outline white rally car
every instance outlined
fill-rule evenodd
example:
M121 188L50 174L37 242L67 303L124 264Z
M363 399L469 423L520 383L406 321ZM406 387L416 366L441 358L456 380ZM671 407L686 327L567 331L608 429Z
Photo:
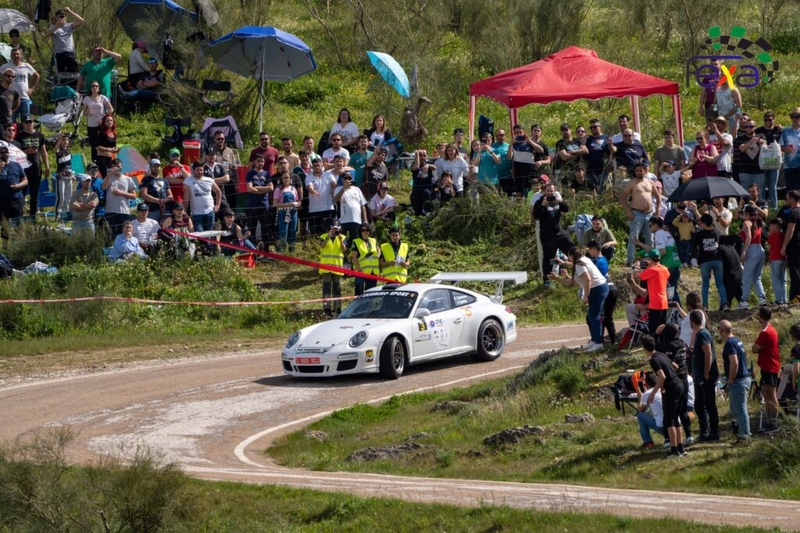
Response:
M297 331L290 336L282 352L284 373L294 376L331 376L356 373L380 373L384 378L395 379L402 375L406 365L467 353L480 361L491 361L500 357L506 345L516 339L516 318L509 308L494 302L487 296L454 286L410 283L386 285L369 290L357 298L336 318Z

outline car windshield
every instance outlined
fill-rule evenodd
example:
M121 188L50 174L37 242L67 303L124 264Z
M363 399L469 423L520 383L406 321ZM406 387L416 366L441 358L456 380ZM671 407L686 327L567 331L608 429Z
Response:
M364 293L356 299L339 315L338 319L359 318L386 318L393 319L408 318L418 297L418 293L409 291L376 291Z

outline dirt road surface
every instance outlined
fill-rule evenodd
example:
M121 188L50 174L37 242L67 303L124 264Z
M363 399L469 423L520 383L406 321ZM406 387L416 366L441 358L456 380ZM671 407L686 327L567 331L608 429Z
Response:
M297 380L282 375L278 349L229 355L219 354L165 362L137 364L98 373L77 373L9 385L0 389L0 440L24 438L44 429L70 425L79 435L69 451L72 461L90 461L102 455L129 455L142 444L180 464L187 474L208 479L277 484L374 496L394 497L416 502L433 502L470 506L492 504L534 509L608 513L631 516L671 516L705 523L800 529L800 506L783 501L683 493L668 493L549 484L437 479L337 472L331 473L294 470L275 465L261 453L276 437L297 429L333 411L360 402L370 402L408 391L457 386L523 369L541 351L586 343L587 333L584 324L525 329L499 360L491 363L474 363L466 357L408 369L400 380L385 382L373 375L327 380Z

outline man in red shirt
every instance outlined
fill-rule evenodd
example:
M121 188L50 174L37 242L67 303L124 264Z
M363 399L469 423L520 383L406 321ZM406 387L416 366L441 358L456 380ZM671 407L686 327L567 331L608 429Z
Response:
M277 149L270 145L271 139L270 135L264 131L259 134L259 145L252 150L249 157L249 170L253 170L254 166L254 162L257 155L263 155L265 162L264 167L271 176L276 172L276 166L277 160L280 155Z
M162 176L170 184L170 188L174 202L183 202L183 181L191 176L188 165L181 164L180 159L181 153L176 147L169 150L170 162L162 168Z
M631 275L628 279L634 293L640 296L649 295L648 320L649 334L654 335L658 326L665 323L668 308L667 283L670 275L668 268L660 264L661 253L654 248L645 253L645 258L649 267L638 274L638 278L646 284L646 289L637 283L635 276Z
M777 419L778 407L777 388L781 369L778 334L770 322L772 315L771 309L763 305L758 311L758 319L762 328L752 348L752 352L758 354L757 363L761 371L761 386L767 414L767 422L761 431L772 431L777 430Z

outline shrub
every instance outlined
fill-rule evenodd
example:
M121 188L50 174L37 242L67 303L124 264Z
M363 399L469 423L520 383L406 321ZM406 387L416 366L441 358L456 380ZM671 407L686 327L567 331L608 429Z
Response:
M550 377L560 394L568 397L572 397L586 387L587 383L586 377L580 368L573 364L562 366L551 372Z
M527 206L522 206L519 200L509 198L488 187L479 186L471 188L469 192L476 191L476 196L469 194L462 198L456 198L448 202L431 215L429 233L430 238L447 240L464 245L473 243L480 240L494 241L506 237L510 240L531 233Z
M65 450L74 439L74 433L68 428L60 428L35 437L30 443L9 445L0 450L0 531L72 531L78 523L81 531L171 531L190 530L189 524L198 518L193 496L189 489L188 479L176 465L162 462L160 458L145 450L138 450L125 467L118 459L106 459L102 465L83 468L72 467L66 462Z

